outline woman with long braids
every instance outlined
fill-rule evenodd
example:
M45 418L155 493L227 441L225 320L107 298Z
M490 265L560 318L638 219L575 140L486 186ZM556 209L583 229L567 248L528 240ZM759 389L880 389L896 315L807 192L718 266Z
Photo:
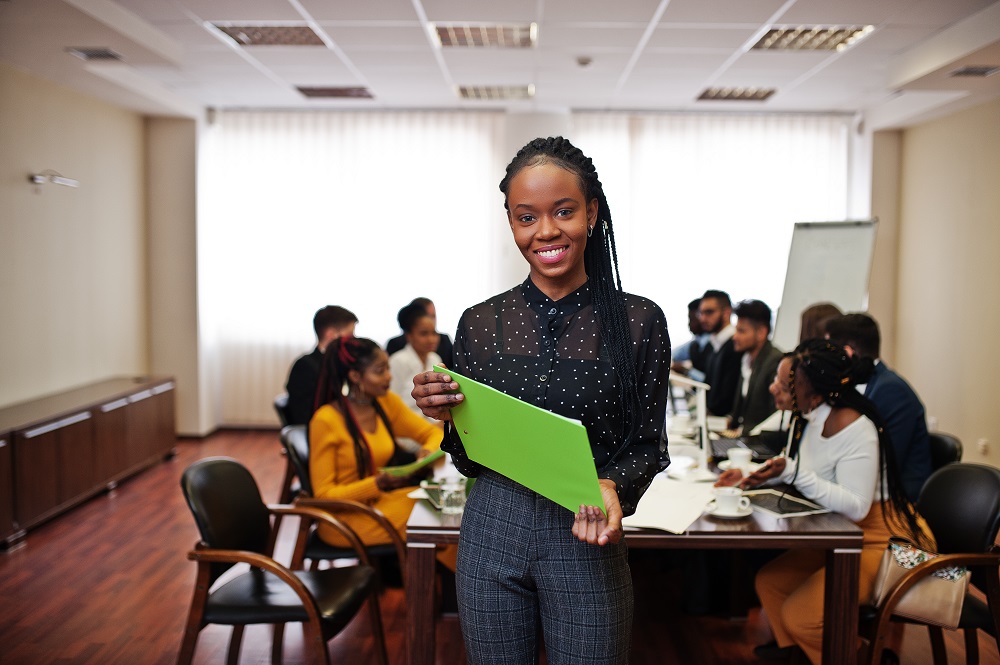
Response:
M386 353L371 339L342 337L331 342L324 353L317 393L318 408L309 423L310 460L309 467L312 486L317 498L346 499L365 503L380 510L400 533L405 536L405 525L416 500L406 497L419 478L394 476L378 470L389 464L399 451L396 436L411 438L421 445L420 457L439 448L442 436L441 429L410 410L398 395L390 391L391 374ZM391 538L371 520L355 513L345 512L337 516L352 528L366 545L389 543ZM320 538L331 544L342 546L348 544L333 528L319 525Z
M500 185L514 242L530 266L525 282L463 312L454 344L455 371L537 406L581 421L587 429L605 506L582 506L575 514L507 478L469 460L453 427L447 425L443 448L451 453L459 470L477 478L464 513L460 535L457 580L460 619L469 663L534 663L537 655L536 626L541 626L548 663L627 663L633 614L632 587L621 523L667 460L661 438L667 398L670 351L665 318L656 303L621 291L611 214L593 162L565 138L534 139L517 153ZM447 373L425 372L416 376L413 394L424 414L450 421L450 407L464 399Z
M842 347L817 338L801 343L790 357L782 360L776 382L785 382L792 398L793 431L789 457L778 457L745 478L728 470L719 483L753 487L772 479L792 485L805 497L856 522L865 533L861 557L859 599L870 599L878 567L891 535L904 536L933 550L933 536L907 499L892 459L893 449L874 405L856 389L856 384L866 382L872 371L872 361L850 356ZM825 553L819 550L795 550L784 553L764 566L756 576L755 586L775 638L775 643L756 648L759 656L789 655L793 644L802 649L813 664L821 663ZM852 617L837 617L830 620L852 621Z

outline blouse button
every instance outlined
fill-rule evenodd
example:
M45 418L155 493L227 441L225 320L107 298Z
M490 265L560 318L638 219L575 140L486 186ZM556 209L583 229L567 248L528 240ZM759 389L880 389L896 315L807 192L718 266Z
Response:
M541 375L540 377L540 381L544 382L547 381L547 375Z
M559 311L555 308L551 308L548 313L550 315L556 315L558 312Z

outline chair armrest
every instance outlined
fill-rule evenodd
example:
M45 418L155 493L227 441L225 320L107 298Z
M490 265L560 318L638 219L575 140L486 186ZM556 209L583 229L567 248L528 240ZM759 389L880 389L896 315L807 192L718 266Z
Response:
M359 502L343 499L324 499L308 497L300 497L295 500L295 506L311 507L326 510L352 512L364 515L378 524L388 535L396 551L400 566L404 576L403 580L405 586L406 554L406 544L395 528L380 510Z
M215 563L246 563L253 567L272 573L291 588L301 600L311 621L315 621L319 625L319 610L314 598L299 578L289 569L273 559L264 555L250 551L210 549L199 542L196 548L188 553L189 560L196 561L199 565Z
M299 516L305 521L311 520L324 523L334 528L347 539L351 547L357 554L360 561L365 565L371 565L367 552L361 540L353 530L328 512L311 506L299 505L297 501L296 505L288 505L278 504L268 505L268 510L274 514Z

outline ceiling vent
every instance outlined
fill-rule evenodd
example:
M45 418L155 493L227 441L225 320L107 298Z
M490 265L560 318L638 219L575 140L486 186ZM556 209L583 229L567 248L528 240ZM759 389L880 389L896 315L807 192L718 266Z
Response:
M1000 66L966 66L951 72L948 76L955 77L987 77L1000 72Z
M703 91L697 99L700 101L745 101L762 102L766 100L777 91L773 88L737 87L722 87L720 88L709 88Z
M464 24L432 24L433 29L442 47L487 47L510 48L530 48L534 46L537 40L537 27L535 23L518 25Z
M65 50L71 54L85 61L119 61L123 60L122 56L110 48L102 47L91 48L85 47L70 47Z
M534 85L528 85L526 86L459 86L458 90L459 95L462 99L494 101L495 100L522 100L531 99L534 95Z
M217 28L242 46L321 46L325 45L318 35L308 26L242 26L215 24Z
M842 51L855 44L873 31L875 26L867 25L863 26L804 26L772 28L751 48L758 50L778 50L813 51L817 50Z
M337 98L360 99L371 99L374 97L367 88L363 87L297 87L298 91L306 97L311 98Z

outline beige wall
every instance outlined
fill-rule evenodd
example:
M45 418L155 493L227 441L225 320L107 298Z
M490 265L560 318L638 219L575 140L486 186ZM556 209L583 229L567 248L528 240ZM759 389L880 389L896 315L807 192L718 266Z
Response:
M964 461L986 461L1000 467L1000 432L996 425L997 398L1000 393L1000 308L996 303L1000 287L1000 99L903 131L900 161L900 207L898 293L896 301L896 365L918 390L939 429L958 435L965 444ZM983 437L992 443L988 456L977 453L976 442Z
M881 356L891 365L895 360L895 310L898 285L900 176L902 131L881 131L874 134L872 144L872 163L871 214L878 219L869 288L868 312L878 321L883 338Z
M197 284L197 153L198 127L194 119L148 118L146 122L148 251L149 298L148 309L150 348L150 372L176 376L177 430L182 435L204 435L213 430L217 423L211 419L212 411L204 405L205 392L203 385L206 374L202 368L202 355L199 349L199 326Z
M0 315L0 404L6 405L109 376L142 373L148 370L146 295L143 120L139 115L93 100L0 64ZM28 175L48 168L80 181L80 188L29 184Z

